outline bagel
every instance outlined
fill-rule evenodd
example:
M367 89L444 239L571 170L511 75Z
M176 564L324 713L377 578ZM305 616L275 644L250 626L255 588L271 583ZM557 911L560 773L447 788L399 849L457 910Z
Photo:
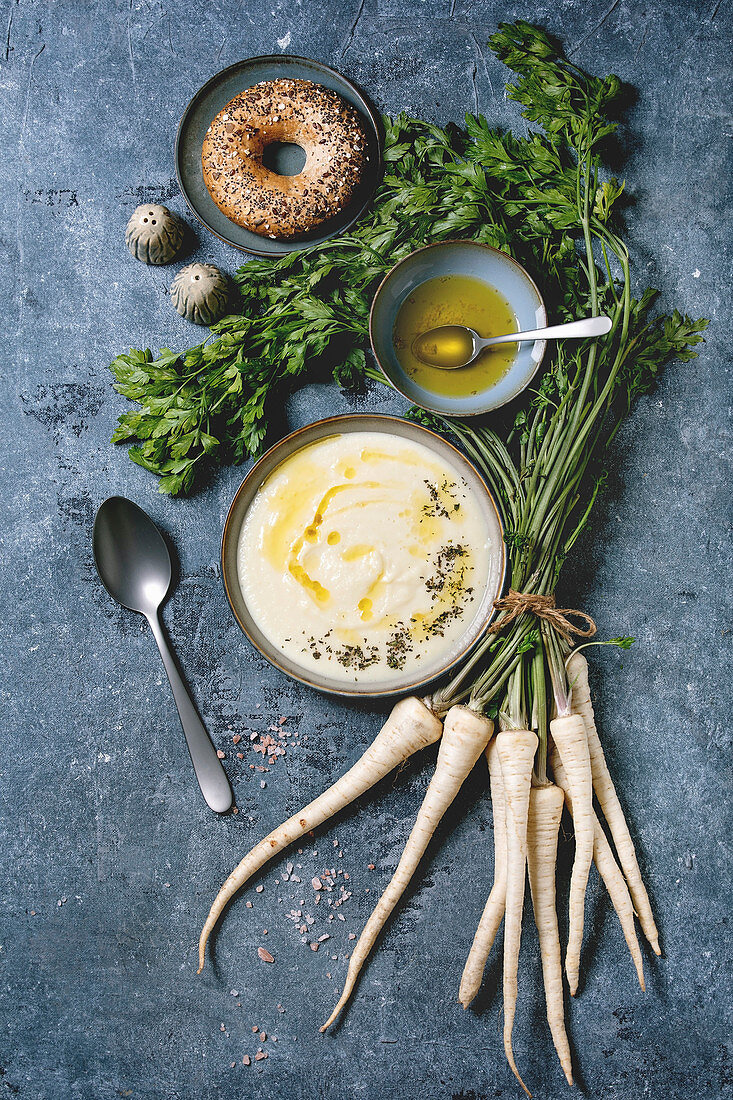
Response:
M259 82L235 97L213 120L205 135L202 151L203 179L214 202L231 221L260 235L274 239L289 239L310 232L343 210L354 196L368 158L364 131L357 112L333 91L308 80L282 79ZM274 142L295 143L305 151L306 161L300 173L290 176L277 174L263 164L263 153Z

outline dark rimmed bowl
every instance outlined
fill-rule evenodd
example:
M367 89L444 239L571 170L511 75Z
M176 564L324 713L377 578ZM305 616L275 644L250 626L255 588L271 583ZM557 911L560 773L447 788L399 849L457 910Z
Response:
M185 110L179 125L175 145L176 176L184 198L192 212L202 225L221 240L244 252L263 257L278 257L324 241L348 229L366 211L381 177L382 165L382 127L379 113L355 84L327 65L305 58L286 55L265 55L241 61L217 73L194 95ZM238 94L260 81L275 79L308 79L336 92L357 110L365 130L369 159L360 185L349 206L311 234L292 240L272 240L249 231L227 218L211 198L203 178L201 155L205 133L215 116ZM284 163L277 170L287 172L295 170Z
M419 385L400 365L394 346L393 333L398 312L404 301L415 288L430 279L448 275L472 276L497 288L508 301L517 319L517 331L536 329L547 325L547 313L539 289L524 268L509 255L489 245L472 241L451 240L426 246L417 250L396 264L387 274L376 291L370 313L370 336L373 353L387 380L408 400L426 410L449 417L465 417L488 413L508 403L527 387L539 368L546 348L546 340L520 344L514 359L503 377L486 389L474 395L454 397L435 393Z
M391 416L372 414L348 414L324 419L292 433L278 442L253 466L236 493L224 525L221 554L224 589L235 619L252 644L273 665L291 677L323 692L342 696L377 697L416 691L445 674L463 658L486 629L493 615L493 603L503 588L506 565L502 523L494 500L477 470L464 455L439 435L415 423ZM478 500L500 557L493 582L484 592L470 625L445 657L422 670L421 674L365 683L347 684L302 667L286 656L264 636L250 614L239 582L237 559L241 530L249 507L260 487L280 464L300 449L326 437L344 433L374 431L407 439L423 444L458 468Z

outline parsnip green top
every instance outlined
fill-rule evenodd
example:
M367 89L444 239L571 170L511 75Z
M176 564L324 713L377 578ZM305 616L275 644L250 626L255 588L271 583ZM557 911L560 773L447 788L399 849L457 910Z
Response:
M302 449L281 463L260 488L245 517L237 553L241 590L256 624L266 637L296 664L342 682L359 682L401 678L453 653L472 623L490 577L495 584L501 550L493 544L486 518L458 468L420 443L383 433L359 432L328 437Z

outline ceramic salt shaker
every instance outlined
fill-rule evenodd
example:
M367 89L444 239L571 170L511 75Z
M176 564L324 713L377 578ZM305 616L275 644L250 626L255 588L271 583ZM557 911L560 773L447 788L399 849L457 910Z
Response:
M126 228L125 241L128 248L133 257L142 262L155 265L163 265L171 262L180 249L184 234L184 226L180 219L165 206L153 203L138 206L132 215Z
M171 286L171 298L175 307L179 314L199 325L211 325L221 318L226 310L229 291L229 283L227 277L212 264L194 263L182 268L175 277Z

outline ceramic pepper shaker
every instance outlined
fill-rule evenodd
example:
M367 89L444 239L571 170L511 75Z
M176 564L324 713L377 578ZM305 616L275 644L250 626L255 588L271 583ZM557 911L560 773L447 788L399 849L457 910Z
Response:
M125 241L130 253L138 260L147 264L162 265L172 261L180 249L184 234L184 227L179 218L163 205L151 204L139 205L132 215L126 228Z
M171 298L178 313L197 324L204 325L211 325L221 318L226 311L229 292L229 282L226 276L212 264L194 263L182 268L175 277L171 286Z

